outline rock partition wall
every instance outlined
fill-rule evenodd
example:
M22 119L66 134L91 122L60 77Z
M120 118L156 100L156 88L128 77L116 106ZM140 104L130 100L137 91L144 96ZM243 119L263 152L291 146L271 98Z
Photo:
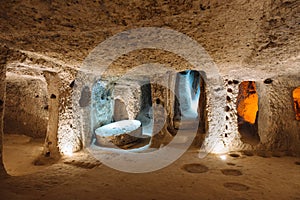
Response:
M7 64L8 75L9 74L13 75L13 83L25 82L29 84L17 84L24 89L22 89L21 93L27 91L29 96L34 98L34 101L39 100L36 104L36 108L49 112L51 101L56 101L55 110L55 115L49 114L49 121L42 127L42 123L38 124L33 124L32 128L36 130L40 129L39 133L43 132L44 135L31 135L36 137L45 136L44 130L48 130L46 136L45 148L44 153L48 156L51 151L50 149L53 149L53 155L55 155L58 148L61 153L77 151L82 149L82 136L78 127L73 124L76 124L73 112L73 103L72 99L75 82L74 82L77 71L77 66L69 65L59 60L55 59L33 52L21 51L10 49ZM28 108L32 107L32 101L28 102L22 100L21 106ZM37 121L43 122L45 114L44 116L39 109L40 116L37 116ZM55 124L50 118L56 115L58 112L58 120L54 120ZM33 120L30 118L26 118L26 123L30 124ZM51 135L49 138L49 125L51 131ZM12 90L14 92L18 91L16 87ZM13 97L18 98L17 94ZM49 91L49 89L53 90L54 92ZM33 88L28 86L35 86Z
M158 148L162 145L168 144L176 133L176 131L174 128L173 119L175 115L174 111L175 99L175 91L176 73L167 73L163 74L152 76L151 85L151 92L153 111L153 117L154 121L153 128L153 137L151 143L152 147Z
M259 138L258 142L253 143L248 141L243 141L242 136L238 129L238 117L237 108L239 91L239 87L242 82L250 80L238 79L225 79L225 86L227 91L227 95L226 97L227 101L225 110L226 116L225 132L222 135L222 140L227 151L239 151L248 150L256 152L256 151L279 152L290 155L300 155L299 144L300 122L296 120L292 94L293 90L300 85L300 81L299 76L286 74L276 76L263 80L256 80L255 82L257 91L258 99L257 132Z
M232 151L244 148L244 144L241 142L240 138L240 134L238 133L237 102L238 97L239 93L239 88L240 80L238 80L227 78L229 79L225 79L226 96L224 96L224 99L226 99L226 106L224 107L224 111L226 114L224 121L225 119L225 130L223 134L222 135L222 140L227 150L228 151Z
M296 120L295 114L292 94L294 89L300 85L300 79L299 75L281 75L272 77L272 83L261 83L258 88L259 96L260 94L259 106L258 127L259 133L261 140L261 145L259 145L259 148L272 151L283 151L289 153L289 154L300 155L300 121Z
M138 114L140 113L141 107L140 102L141 104L141 89L142 83L139 83L139 81L125 80L120 80L122 81L118 81L114 87L113 95L114 103L114 121L119 121L126 118L131 120L136 119Z
M7 77L6 96L7 99L6 104L4 122L4 133L9 134L23 134L31 137L38 138L45 138L46 133L47 129L48 119L48 104L47 89L47 85L46 81L43 76L20 75L12 73L7 73Z
M5 104L6 84L5 80L6 76L6 60L8 52L8 49L5 47L0 47L0 177L7 175L3 164L3 141L3 121Z

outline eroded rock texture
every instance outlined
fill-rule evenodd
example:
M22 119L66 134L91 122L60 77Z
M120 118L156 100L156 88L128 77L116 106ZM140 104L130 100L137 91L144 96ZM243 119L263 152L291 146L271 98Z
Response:
M155 124L155 134L152 139L153 148L168 144L176 133L182 114L178 112L179 103L174 94L176 90L176 73L194 69L194 65L179 55L160 49L149 49L135 50L119 56L102 72L90 70L80 71L81 63L97 45L117 33L134 28L147 27L170 28L185 34L200 44L211 57L218 71L211 70L214 65L206 56L200 67L203 71L200 98L198 111L200 123L196 143L204 145L204 149L214 152L227 152L233 150L279 150L300 153L299 144L299 122L295 117L295 108L292 92L299 84L300 64L299 55L300 39L299 16L300 2L296 0L267 0L259 1L229 0L223 1L211 0L177 1L152 1L144 0L131 2L121 1L90 1L78 2L27 0L23 1L3 1L0 5L1 12L0 19L0 45L7 45L10 50L7 65L9 71L8 88L13 90L14 103L22 95L28 94L30 98L24 102L24 108L34 108L29 104L35 104L35 109L28 109L37 116L28 121L28 117L23 117L27 124L38 124L31 129L19 128L34 136L44 136L46 116L50 111L49 101L55 101L55 120L46 126L56 127L52 136L46 140L46 148L57 143L59 151L63 153L77 151L90 144L93 139L95 129L104 124L125 119L138 119L151 130L151 123ZM255 81L257 87L258 105L257 131L260 139L259 144L250 144L243 141L238 129L238 105L239 84L245 81ZM132 70L147 63L159 63L172 70L161 71L155 66ZM45 82L44 76L47 71L56 74L58 85L51 80ZM93 91L98 80L104 85L102 91ZM192 55L199 58L193 48L187 44L187 51ZM183 44L173 44L174 40L172 44L177 50L182 48ZM8 120L7 128L13 128L9 124L12 120ZM28 89L30 85L34 85L35 90ZM159 38L168 42L171 38ZM56 91L50 93L49 87ZM17 88L21 89L19 94Z
M6 79L6 63L8 51L8 48L6 47L0 47L0 176L6 175L5 169L4 169L2 152L3 146L3 125L4 112L5 104L6 86L5 77Z
M22 134L37 138L45 138L46 133L47 129L48 119L48 101L47 84L44 77L37 75L33 76L8 73L6 81L7 82L6 93L6 99L7 97L4 123L5 125L4 132L8 134Z
M295 116L295 112L293 108L293 103L292 92L300 83L299 75L294 75L284 76L280 75L272 78L274 81L270 84L264 84L266 83L260 85L259 94L261 94L261 99L259 105L260 108L258 122L258 127L262 145L266 148L272 150L277 150L288 151L292 154L299 154L299 129L300 125L298 120L296 120Z

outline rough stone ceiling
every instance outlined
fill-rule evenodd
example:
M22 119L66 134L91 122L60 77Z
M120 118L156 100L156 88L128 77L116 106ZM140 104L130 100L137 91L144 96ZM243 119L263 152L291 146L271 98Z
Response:
M28 51L43 55L63 61L69 65L79 66L90 51L107 38L122 31L140 27L159 27L170 28L184 33L199 42L207 51L219 67L222 74L235 74L235 76L261 76L261 70L266 75L300 72L300 1L296 0L226 0L222 1L216 0L178 0L174 1L152 0L137 0L133 1L103 0L86 1L74 0L63 1L55 0L19 0L13 1L3 0L0 5L0 44L16 50ZM259 73L254 73L248 70L253 70Z

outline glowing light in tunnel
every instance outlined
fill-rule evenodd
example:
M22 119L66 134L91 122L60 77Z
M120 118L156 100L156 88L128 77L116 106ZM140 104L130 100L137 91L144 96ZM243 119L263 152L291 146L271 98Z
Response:
M197 88L198 89L194 92L192 94L191 109L195 112L197 113L198 106L199 102L200 92L200 87L198 84Z
M260 137L258 133L258 124L257 120L258 116L258 99L259 101L258 95L256 91L256 83L253 81L243 81L239 86L239 93L237 99L237 103L238 125L238 133L239 131L241 137L240 138L243 143L245 143L253 145L257 145L260 141Z
M222 112L223 102L216 98L225 94L222 78L218 68L202 46L192 39L181 33L173 30L154 27L143 27L122 32L111 37L104 41L89 53L88 57L84 60L83 65L80 70L88 73L77 73L76 82L85 83L91 85L93 80L98 77L109 75L108 70L112 63L121 56L140 49L158 49L173 53L180 56L192 65L195 69L205 71L207 75L207 88L210 92L210 109L211 113L218 113L218 115L211 115L208 121L213 124L219 123L217 126L208 126L208 133L214 137L219 134L223 129L225 114ZM141 153L110 154L102 151L93 150L92 148L88 148L94 157L107 166L117 170L132 173L139 173L152 172L164 168L180 158L193 142L193 136L198 133L195 131L190 131L191 136L188 141L177 148L178 145L173 146L173 141L156 151ZM81 120L81 125L84 136L91 133L91 127L94 128L93 123L88 120ZM74 114L92 113L95 111L75 107ZM204 154L210 153L214 145L209 140L206 146ZM151 66L150 70L155 73L161 71ZM168 79L165 81L158 81L163 83L166 82L166 88L170 89ZM174 137L186 133L180 130ZM80 88L80 85L74 88L76 93L76 88ZM123 40L125 34L127 39ZM176 104L180 102L176 99Z
M300 120L300 87L296 88L293 92L294 107L296 115L296 120Z
M190 70L189 70L179 73L179 83L178 83L180 107L181 107L182 114L184 118L197 118L198 114L197 109L198 111L198 106L200 94L200 88L199 79L195 78L195 73L197 72Z
M239 91L237 107L238 115L244 119L244 121L251 123L249 124L254 124L256 120L258 109L258 96L256 90L256 85L254 81L245 81L241 83L239 87Z
M227 159L227 155L220 155L219 158L224 161Z
M64 145L61 150L61 153L64 155L68 156L72 156L73 154L73 147L70 145Z

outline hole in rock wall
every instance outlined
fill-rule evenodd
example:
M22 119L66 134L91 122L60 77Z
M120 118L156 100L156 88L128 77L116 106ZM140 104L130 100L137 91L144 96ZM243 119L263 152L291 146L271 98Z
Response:
M125 82L120 81L120 83L114 84L106 83L100 80L94 85L92 92L92 124L94 131L95 144L101 147L128 149L138 148L149 144L153 126L151 89L151 85L149 81L143 80L142 85L139 81L125 80Z
M151 85L149 81L148 82L148 83L143 84L141 87L140 107L140 111L138 115L137 116L137 120L141 121L142 126L143 130L143 134L146 135L151 136L153 131L153 113L152 102L151 89ZM156 102L161 100L157 99ZM158 105L160 103L159 101Z
M296 120L299 120L300 122L300 87L299 87L293 90L293 92L294 109L295 110Z
M6 170L9 174L15 176L29 174L34 172L40 169L40 166L36 166L34 163L37 158L43 153L43 147L47 130L48 118L48 110L44 108L48 106L47 84L43 77L16 74L9 72L7 74L6 96L4 120L3 153L3 159Z
M194 143L198 145L203 141L207 127L206 106L205 84L200 72L192 70L187 70L182 72L177 73L174 77L175 94L170 91L166 88L155 84L151 84L149 80L141 79L133 80L126 80L125 84L110 84L99 80L94 86L92 92L92 120L93 133L96 145L100 146L127 149L137 148L152 144L156 144L157 140L161 140L161 143L166 144L165 134L169 134L168 138L170 139L175 136L178 130L187 131L187 136L192 130L198 133ZM187 138L180 138L178 142L184 142ZM170 133L161 132L163 129ZM140 126L136 125L140 122ZM108 145L112 143L115 145Z
M197 131L196 139L194 139L193 146L201 146L204 139L207 127L206 99L205 84L204 80L202 76L201 72L193 70L186 70L177 74L175 89L176 96L174 104L174 116L173 120L174 128L177 129L179 128L188 131L195 128L193 124L195 121L193 120L197 120L198 127L196 127Z
M177 100L176 104L177 108L175 108L175 115L177 118L184 119L193 119L198 118L198 106L200 95L200 74L198 71L190 70L185 70L187 71L180 72L177 74L176 85L175 87Z
M237 100L237 104L238 124L238 130L241 135L241 139L244 143L248 143L249 144L254 145L260 142L260 139L258 133L258 125L257 121L258 117L258 95L256 89L256 85L254 81L245 81L240 83L239 88L239 92Z

